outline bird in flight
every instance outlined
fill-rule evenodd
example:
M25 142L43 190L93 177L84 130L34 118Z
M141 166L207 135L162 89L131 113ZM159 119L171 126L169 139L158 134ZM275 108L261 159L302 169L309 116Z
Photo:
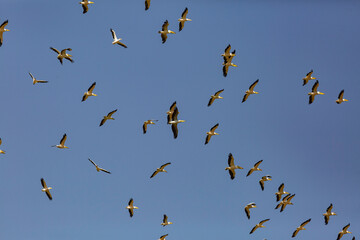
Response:
M349 226L350 228L350 223L348 224L344 227L343 227L342 231L340 231L338 235L337 240L340 240L343 236L345 234L350 234L353 232L348 231Z
M67 136L65 133L60 141L60 144L51 146L54 147L56 147L61 149L68 148L68 147L64 145L67 138Z
M83 14L85 14L88 10L88 5L90 4L94 4L94 2L86 0L82 0L82 1L78 3L81 4L83 9Z
M235 49L234 51L230 53L231 47L230 43L225 49L224 53L220 56L223 56L224 58L224 62L226 59L226 62L228 58L236 56L235 55L235 51L236 53Z
M134 206L133 203L133 199L131 198L129 202L127 207L125 208L128 209L130 216L131 217L133 217L133 211L134 209L138 209L138 207Z
M156 124L153 122L157 122L159 120L148 120L144 122L143 125L143 133L146 134L147 130L147 125L150 124Z
M230 153L229 152L228 159L228 167L225 168L225 170L228 170L230 175L230 178L233 180L235 177L235 173L236 175L235 169L243 169L243 168L234 164L234 159L232 154Z
M145 0L145 11L149 9L150 5L150 1L152 0Z
M276 200L279 201L280 201L282 195L285 194L289 194L288 192L284 191L284 183L283 183L279 186L278 190L279 191L275 193L276 197Z
M297 228L293 233L292 236L292 238L296 237L296 236L300 230L307 230L305 229L305 225L307 225L311 220L311 218L305 221L298 227Z
M176 100L170 107L169 111L167 111L167 124L171 124L169 122L171 121L172 117L173 114L176 107Z
M164 214L162 223L160 224L164 227L167 225L174 224L172 222L168 222L168 218L166 214Z
M267 219L263 220L257 224L253 228L250 233L251 235L256 229L260 228L264 228L266 226L263 226L264 223L270 220L271 219Z
M211 95L211 97L209 101L207 107L208 105L208 107L212 105L212 104L215 100L216 99L222 99L224 98L220 96L220 92L221 93L225 90L223 89L218 91L213 95Z
M212 127L209 132L205 133L207 134L205 142L205 145L209 143L210 140L213 135L219 135L219 134L215 132L215 131L219 125L219 123L218 123Z
M186 21L193 21L190 19L186 18L186 17L188 13L188 8L186 7L181 16L182 17L178 19L179 23L179 33L182 30Z
M93 91L96 85L96 82L95 82L88 88L87 92L84 93L82 100L82 102L86 100L89 96L97 96L97 94L94 94Z
M167 172L164 168L172 163L169 163L171 162L165 164L164 163L161 167L156 169L157 170L153 172L153 174L149 177L152 178L160 172Z
M33 85L35 85L37 83L47 83L48 81L41 80L37 80L29 71L29 74L31 77L33 81Z
M112 173L108 171L102 168L101 168L89 158L88 159L96 168L97 172L102 171L106 173L110 174Z
M116 109L112 111L107 114L107 116L103 116L103 119L101 121L99 126L101 126L108 120L114 120L116 119L112 118L112 115L118 110Z
M336 213L334 212L332 212L333 205L331 203L330 206L326 209L326 213L323 214L325 221L325 225L327 225L329 221L331 215L332 216L336 215Z
M343 97L344 93L344 90L343 90L339 93L338 98L336 101L337 104L342 104L340 103L344 102L348 101L348 99L344 99Z
M272 179L273 178L269 175L265 175L267 176L263 176L260 180L259 183L261 187L262 191L264 191L264 182L267 181L271 181Z
M63 64L63 58L67 59L68 60L73 63L74 62L72 58L71 57L73 56L65 52L68 51L72 51L72 49L71 48L63 49L61 52L56 49L52 47L49 48L58 54L57 59L61 62L59 63Z
M52 196L49 190L53 188L51 187L47 187L45 180L42 178L41 177L41 181L42 187L43 187L41 191L46 193L46 194L50 201L51 199L52 201Z
M246 101L248 97L252 94L258 94L258 92L254 91L254 87L256 86L259 81L259 79L258 79L248 88L250 89L246 91L242 101L242 103Z
M167 34L174 34L176 33L171 30L168 30L168 26L169 26L168 20L167 20L163 23L162 28L162 30L157 32L161 34L162 41L163 45L166 41L167 39Z
M117 38L116 34L114 30L110 28L110 30L112 34L113 40L112 44L117 44L125 48L127 48L127 46L119 41L123 40L121 39L123 38Z
M255 208L257 207L255 203L254 202L250 202L252 203L247 204L244 209L246 214L247 218L250 219L250 210L251 208Z
M0 154L5 154L5 151L0 149ZM0 146L2 143L2 139L0 137Z
M311 71L307 73L305 78L303 78L303 86L307 84L309 80L313 80L317 78L313 77L312 78L313 70L311 70Z
M291 203L292 198L296 195L294 194L292 195L290 194L286 195L282 200L275 208L276 209L278 209L280 206L281 208L280 212L281 212L285 209L287 205L293 205L293 203Z
M228 57L224 57L224 61L222 65L223 65L223 76L226 77L228 73L228 70L229 66L236 67L237 67L237 65L233 63L232 64L232 60L235 55L235 49L232 54Z
M312 104L315 99L315 96L318 95L324 95L324 93L317 91L318 85L319 87L319 83L320 82L316 81L312 88L312 92L308 93L309 97L309 104Z
M169 235L167 234L163 235L157 240L167 240L165 238Z
M261 171L263 170L259 168L259 165L264 161L262 160L258 161L258 162L254 164L253 168L250 169L246 176L252 175L251 174L255 171Z
M171 124L173 135L174 139L176 139L178 135L178 131L177 124L183 122L185 122L185 120L178 120L177 115L178 117L179 111L178 113L178 109L179 108L175 107L174 111L171 117L171 121L167 122L170 124Z
M6 25L8 24L8 20L4 21L0 26L0 47L2 46L3 40L3 33L7 31L11 31L9 29L5 29Z

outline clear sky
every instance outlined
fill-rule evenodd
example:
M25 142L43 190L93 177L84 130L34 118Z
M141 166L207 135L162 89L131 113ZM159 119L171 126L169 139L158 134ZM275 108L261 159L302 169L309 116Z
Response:
M0 155L0 240L128 239L157 239L168 232L167 240L194 239L290 239L297 225L312 217L306 231L299 232L297 239L336 239L338 232L348 223L355 236L360 237L360 190L359 186L360 156L359 96L360 6L359 1L318 1L152 0L150 9L145 12L143 0L121 1L116 0L96 1L84 15L79 0L54 1L50 0L2 0L0 4L0 21L9 20L0 52L0 101L1 105L0 134L5 155ZM297 195L283 213L274 210L276 203L274 194L281 183L285 183L285 190ZM179 118L187 121L179 125L179 136L174 140L170 126L166 124L166 112L175 100L179 110ZM312 105L308 105L308 96L314 81L302 87L302 79L312 68L320 83L318 90L326 94L317 97ZM226 78L222 77L222 53L229 42L237 54L233 61L238 67L231 67ZM67 61L62 66L49 46L59 49L72 48L74 63ZM225 169L230 151L243 170L237 170L236 178L232 181ZM176 34L169 36L164 45L158 32L166 19ZM185 7L189 8L190 22L178 33L178 20ZM260 94L250 96L246 103L241 103L244 92L258 78L256 89ZM326 227L322 215L331 202L338 216L332 217ZM41 189L40 178L44 178L52 190L53 201L49 201ZM82 95L93 82L97 83L94 92L99 95L81 102ZM214 136L208 145L204 145L206 132L217 123L219 136ZM112 44L110 28L114 29L128 49ZM168 172L149 178L155 169L166 162L171 162ZM112 116L116 119L99 128L102 117L114 109L119 110ZM131 196L138 208L131 219L125 208ZM207 107L210 95L223 88L222 99ZM49 147L58 143L65 132L68 137L66 144L70 149L60 149ZM248 235L253 226L265 218L271 218L264 228ZM142 134L142 123L149 119L158 119L157 124L149 126L147 135ZM246 219L244 206L253 201L259 207L251 210L251 220ZM245 177L248 170L262 158L261 171ZM265 191L261 191L258 181L266 173L274 178L265 184ZM110 171L111 175L96 172L88 158ZM334 102L342 88L349 102L338 105ZM33 85L29 73L50 83ZM160 224L165 213L174 224L163 228ZM351 239L352 235L345 235L342 239Z

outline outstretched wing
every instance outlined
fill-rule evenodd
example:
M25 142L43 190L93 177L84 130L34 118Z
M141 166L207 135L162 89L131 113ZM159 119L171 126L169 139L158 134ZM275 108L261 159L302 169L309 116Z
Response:
M118 110L116 109L114 110L110 112L109 112L107 116L110 117Z
M217 123L217 124L213 126L210 130L212 132L214 132L217 128L219 125L219 123Z
M249 88L250 91L253 91L255 86L256 86L259 81L259 79L257 79Z
M171 162L167 162L169 163L164 164L159 168L162 169L163 169L167 166L171 164Z
M68 135L64 134L60 142L61 145L64 145L67 138L67 136Z

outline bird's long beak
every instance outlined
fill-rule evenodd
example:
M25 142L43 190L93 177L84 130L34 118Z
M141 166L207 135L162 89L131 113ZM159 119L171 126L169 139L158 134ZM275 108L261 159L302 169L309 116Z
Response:
M223 97L219 96L220 99L223 99Z
M235 64L231 65L234 67L239 67Z
M219 133L214 133L215 135L219 135Z
M350 101L347 99L343 99L343 101Z
M324 95L326 93L319 92L320 95Z
M181 120L178 122L185 122L185 120Z
M69 57L72 57L72 55L68 54Z
M136 209L140 209L139 208L135 206L134 208Z
M170 31L170 33L175 34L177 34L173 31Z
M260 92L255 92L253 93L258 94Z
M5 151L1 150L0 149L0 153L5 154Z
M187 21L193 21L191 19L187 19Z
M52 187L48 187L49 190L53 188Z
M97 96L97 94L93 94L93 96Z
M89 1L89 4L93 4L94 2Z
M65 146L63 147L68 149L70 147Z
M11 31L9 29L5 29L5 31Z

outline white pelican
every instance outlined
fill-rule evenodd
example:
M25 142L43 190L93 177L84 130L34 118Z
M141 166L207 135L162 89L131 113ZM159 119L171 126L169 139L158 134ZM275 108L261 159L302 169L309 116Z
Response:
M350 224L351 223L347 224L344 228L343 226L342 232L341 230L338 235L337 240L340 240L344 234L351 234L351 232L347 230L349 228Z
M9 29L5 29L5 27L8 23L8 20L7 20L3 22L0 27L0 47L2 46L3 40L3 33L7 31L11 31Z
M101 121L99 126L101 126L108 120L114 120L116 119L112 118L112 115L118 110L116 109L112 111L107 114L107 116L104 116L102 120Z
M102 171L106 173L110 174L112 173L108 171L102 168L101 168L89 158L88 159L96 168L97 172Z
M59 63L63 64L63 58L67 59L68 60L73 63L74 62L72 58L71 59L72 55L66 53L66 51L72 51L72 49L71 48L63 49L61 52L56 49L52 47L49 48L58 54L57 59L61 62Z
M327 225L329 221L331 215L332 216L336 215L336 213L334 212L332 212L333 205L331 203L330 206L327 208L326 213L323 214L325 221L325 225Z
M275 209L279 209L277 208L282 207L287 200L291 195L290 193L285 196L284 197L278 205L277 203L277 207L276 205Z
M306 228L304 228L306 224L307 225L311 220L311 218L305 221L298 227L297 228L294 232L293 231L292 238L293 238L297 235L300 230L306 230Z
M219 125L219 123L218 123L212 127L209 132L205 133L207 134L205 142L205 145L209 143L210 140L213 135L219 135L219 134L215 132L215 131Z
M82 100L82 102L86 100L89 96L97 96L97 94L94 94L93 91L96 85L96 82L94 82L88 89L88 91L84 93Z
M313 80L317 78L310 76L313 74L313 70L311 70L311 71L307 73L305 78L303 78L303 86L307 84L309 80Z
M311 104L314 100L316 95L324 95L324 93L317 91L317 89L319 85L318 79L313 86L312 88L312 92L308 93L309 97L309 104Z
M67 136L65 133L60 141L60 144L51 146L52 147L56 147L61 149L68 148L68 147L64 145L67 138Z
M186 18L186 16L188 13L188 8L186 7L181 16L182 17L178 19L179 23L179 32L183 29L184 25L185 22L188 21L193 21L190 19Z
M279 201L280 201L282 195L285 194L289 194L288 192L284 191L284 183L283 183L279 186L278 190L279 191L275 193L276 197L276 200Z
M0 154L5 154L5 151L4 151L0 149ZM0 137L0 146L2 143L2 139Z
M167 39L167 34L174 34L176 33L171 30L168 30L168 26L169 24L167 19L163 24L162 26L162 30L157 32L161 34L162 41L163 45L166 41Z
M254 167L250 169L247 175L247 176L251 175L254 171L261 171L263 170L259 168L259 166L262 162L264 160L262 160L258 161L258 162L254 164Z
M46 193L46 194L50 201L51 199L52 201L52 197L51 194L49 190L53 188L51 187L47 187L45 180L42 178L41 177L41 181L42 187L43 187L41 191Z
M348 101L348 99L344 99L343 97L344 93L344 90L343 90L339 93L338 98L336 101L337 104L342 104L340 103L344 102Z
M167 124L171 124L169 122L171 121L172 117L173 114L176 106L176 100L170 107L169 111L167 111Z
M272 179L273 178L269 175L265 175L267 176L263 176L260 180L259 183L261 187L262 191L264 191L264 182L267 181L271 181Z
M133 217L133 211L134 209L138 209L138 207L134 206L133 203L133 199L131 198L129 202L127 207L125 208L128 209L130 216L131 217Z
M287 205L293 205L293 203L291 203L292 198L296 195L294 194L290 196L285 199L285 197L284 197L282 205L280 202L281 206L281 208L280 212L284 211L284 209L285 209Z
M166 214L164 214L163 218L163 222L160 224L164 227L167 225L174 224L172 222L168 222L168 218Z
M169 124L171 124L173 134L174 138L175 139L176 139L178 135L178 131L177 124L183 122L185 122L185 120L178 120L177 118L179 111L178 113L178 109L176 106L173 115L172 113L172 118L170 122L169 120Z
M219 96L220 94L221 93L225 90L223 89L218 91L213 95L211 95L211 97L208 103L208 107L212 105L212 104L215 100L216 99L223 99L223 97Z
M226 48L224 52L221 56L225 57L224 58L224 60L229 58L230 57L234 57L235 55L235 50L231 53L230 54L231 45L229 44Z
M255 203L254 202L250 202L252 203L247 204L244 209L246 214L248 218L249 220L250 218L250 209L252 208L256 208L257 207Z
M260 228L264 228L266 226L263 226L264 223L270 220L271 219L266 219L264 220L259 223L251 230L250 234L252 234L256 229Z
M165 238L169 235L167 234L163 235L157 240L167 240Z
M127 46L119 41L123 39L121 38L117 38L116 34L114 30L110 28L110 30L112 34L113 40L112 44L117 44L125 48L127 48Z
M232 180L235 178L235 173L236 175L235 169L243 169L243 168L234 164L234 159L232 154L230 153L229 152L228 159L228 167L225 168L225 170L229 170L229 173Z
M254 91L254 88L259 81L259 79L257 79L249 88L249 90L247 90L243 98L242 103L246 101L248 97L252 94L258 94L258 92Z
M172 163L169 163L171 162L165 164L164 163L161 167L156 169L157 170L153 172L153 174L149 177L152 178L160 172L167 172L164 168Z
M223 65L223 76L226 77L227 75L229 66L237 67L237 65L233 63L232 64L232 60L235 55L235 51L232 53L234 54L228 57L224 57L224 61L222 65Z
M147 130L147 125L150 124L156 124L153 122L157 122L159 120L148 120L144 122L143 127L143 133L146 134Z
M85 14L88 10L88 6L89 4L93 4L94 2L86 0L82 0L82 1L78 3L81 4L83 9L83 14Z
M150 1L152 0L145 0L145 11L149 9L150 5Z
M33 81L33 85L35 85L37 83L47 83L48 81L41 80L37 80L29 71L29 74L31 77Z

